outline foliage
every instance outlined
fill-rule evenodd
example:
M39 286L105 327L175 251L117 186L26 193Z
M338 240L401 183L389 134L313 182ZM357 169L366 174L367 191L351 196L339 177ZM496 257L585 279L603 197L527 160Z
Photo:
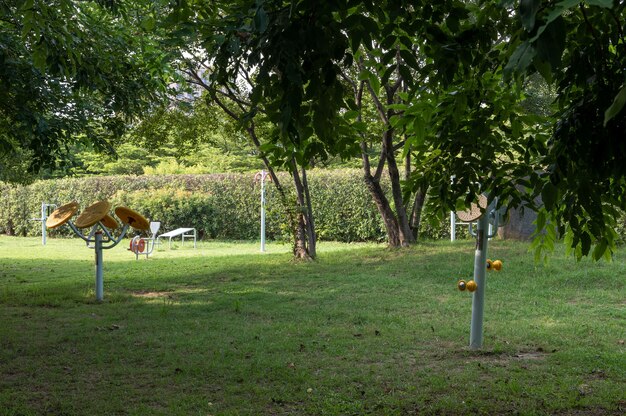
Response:
M538 0L520 1L518 13L520 23L512 33L511 46L514 50L507 67L510 76L539 73L556 88L558 106L546 155L542 162L546 172L531 175L530 180L536 194L542 195L546 208L546 226L552 229L551 234L565 235L578 257L591 253L597 259L611 251L617 236L614 230L621 212L626 206L626 167L623 162L626 154L623 137L626 132L626 113L623 109L624 103L626 71L626 43L622 26L626 15L626 4L609 0L579 1L562 1L542 7Z
M74 174L79 176L100 175L143 175L200 174L217 173L246 172L262 169L262 163L254 157L242 155L236 152L226 153L210 144L200 143L181 154L177 149L168 144L163 144L156 148L146 148L128 142L116 147L116 156L85 150L76 153L75 158L77 162L73 170Z
M156 37L148 37L148 28L144 25L134 25L146 10L143 2L134 2L132 14L126 8L129 3L112 2L109 8L99 6L101 2L60 0L51 2L39 0L11 0L0 3L0 111L0 153L3 159L21 164L27 161L33 171L46 167L64 166L69 164L72 145L83 142L90 143L98 149L112 151L111 143L123 133L132 118L163 98L170 75L165 56L156 46ZM4 168L0 172L0 179L9 179Z

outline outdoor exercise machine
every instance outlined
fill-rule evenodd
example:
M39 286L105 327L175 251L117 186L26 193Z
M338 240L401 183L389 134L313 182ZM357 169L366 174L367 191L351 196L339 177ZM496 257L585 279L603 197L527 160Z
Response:
M463 222L469 223L470 234L476 238L476 247L475 251L473 280L466 282L462 280L457 283L458 289L462 291L466 290L473 293L470 335L470 348L475 350L483 347L483 324L486 278L486 270L501 270L502 262L498 260L493 262L487 259L488 245L489 239L495 236L498 226L502 219L502 211L496 209L497 197L489 205L486 195L480 195L478 203L472 203L469 210L456 213ZM473 228L473 222L477 223L475 231Z
M95 249L95 268L96 278L95 289L97 301L103 301L103 250L115 247L124 237L130 227L143 231L149 230L149 223L145 218L136 212L126 207L119 207L115 208L115 214L124 225L116 238L111 232L119 227L119 223L109 212L111 205L108 201L102 200L91 205L83 210L73 223L69 220L78 212L79 206L77 202L68 203L56 209L48 218L45 223L48 228L56 228L67 224L77 236L86 242L88 248ZM92 228L88 234L84 234L80 229Z
M134 236L130 243L129 251L133 252L136 256L137 261L140 255L145 255L147 259L154 250L155 246L158 244L157 235L159 229L160 229L161 222L150 222L149 225L151 236L147 237L139 236Z
M51 208L53 210L57 208L57 204L48 204L44 202L41 205L41 218L33 218L30 220L37 221L41 221L42 225L42 245L46 246L47 238L47 233L46 222L49 215Z
M265 230L265 218L266 214L265 209L266 202L265 191L265 180L267 179L272 180L270 174L264 170L263 170L255 174L254 180L261 183L261 231L260 229L261 246L260 251L265 252L266 233Z

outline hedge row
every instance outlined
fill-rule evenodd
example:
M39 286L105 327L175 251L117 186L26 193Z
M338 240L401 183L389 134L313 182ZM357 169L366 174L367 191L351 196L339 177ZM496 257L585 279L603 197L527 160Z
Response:
M260 211L260 184L254 182L251 174L127 176L93 177L38 181L28 186L21 186L0 183L0 233L24 236L41 235L41 224L31 219L40 217L41 202L60 204L76 200L82 208L98 200L109 199L113 206L127 206L141 213L148 218L162 222L161 232L181 227L195 227L201 237L227 239L254 239L259 237ZM320 240L351 241L379 241L385 238L383 224L369 195L362 182L362 173L357 170L315 171L310 174L309 183L313 200L317 230ZM284 208L280 203L276 189L271 183L266 186L267 203L266 232L269 239L288 238L288 226ZM50 231L52 235L71 235L68 227ZM287 174L278 176L284 185L291 185L291 180Z
M249 240L259 238L260 210L260 183L255 183L251 174L213 174L205 175L121 176L74 178L38 181L28 186L22 186L0 183L0 233L23 236L41 235L41 224L31 219L40 217L41 202L60 205L76 200L82 208L102 199L109 199L113 206L127 206L141 213L149 219L161 221L161 233L180 227L195 227L202 238ZM308 176L319 240L348 242L361 241L383 241L386 237L382 220L364 185L360 169L330 171L314 170ZM266 186L267 194L266 236L270 239L289 239L287 216L274 186L270 184ZM434 226L424 222L421 232L424 237L447 238L450 227L445 222ZM68 226L51 231L51 235L64 236L72 235ZM287 174L280 174L279 178L286 187L293 183Z

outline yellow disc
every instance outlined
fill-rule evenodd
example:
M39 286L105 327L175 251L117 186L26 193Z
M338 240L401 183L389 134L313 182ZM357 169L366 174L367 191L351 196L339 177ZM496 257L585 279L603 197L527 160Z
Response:
M75 226L78 228L86 228L91 226L95 224L102 219L107 215L111 205L108 201L102 200L91 205L84 210L75 221Z
M119 224L118 223L113 217L108 214L107 214L100 221L105 227L110 229L114 229L118 228Z
M477 220L482 214L481 208L483 209L487 208L487 199L485 195L480 195L478 199L478 203L471 203L470 207L471 208L465 211L457 212L457 216L464 222L471 222Z
M148 230L150 226L148 220L143 217L142 215L131 209L126 207L118 207L115 209L115 213L120 219L124 224L127 224L134 228L141 230Z
M55 228L60 226L64 224L78 211L79 207L77 202L73 201L60 207L53 211L51 215L47 218L46 223L46 228Z

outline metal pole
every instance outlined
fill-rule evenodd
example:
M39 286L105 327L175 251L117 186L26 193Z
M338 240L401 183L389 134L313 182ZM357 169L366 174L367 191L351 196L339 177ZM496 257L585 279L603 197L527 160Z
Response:
M263 169L261 172L261 247L260 251L265 253L265 189L264 184L266 173Z
M455 212L451 211L450 214L450 237L451 241L455 241L456 227L456 216Z
M474 276L474 281L476 282L477 288L473 295L470 340L470 349L478 349L482 348L483 342L483 323L484 301L486 281L486 267L488 244L489 212L491 208L490 207L478 220L476 235L477 240L475 253Z
M41 209L42 229L42 245L46 246L47 238L47 227L46 229L47 212L48 204L44 203L42 203Z
M96 280L96 297L97 301L103 301L103 266L102 262L103 258L102 231L98 230L95 234L95 246Z
M450 237L452 242L455 241L456 235L456 215L454 211L450 211ZM456 175L451 175L450 178L450 182L452 186L454 184Z

